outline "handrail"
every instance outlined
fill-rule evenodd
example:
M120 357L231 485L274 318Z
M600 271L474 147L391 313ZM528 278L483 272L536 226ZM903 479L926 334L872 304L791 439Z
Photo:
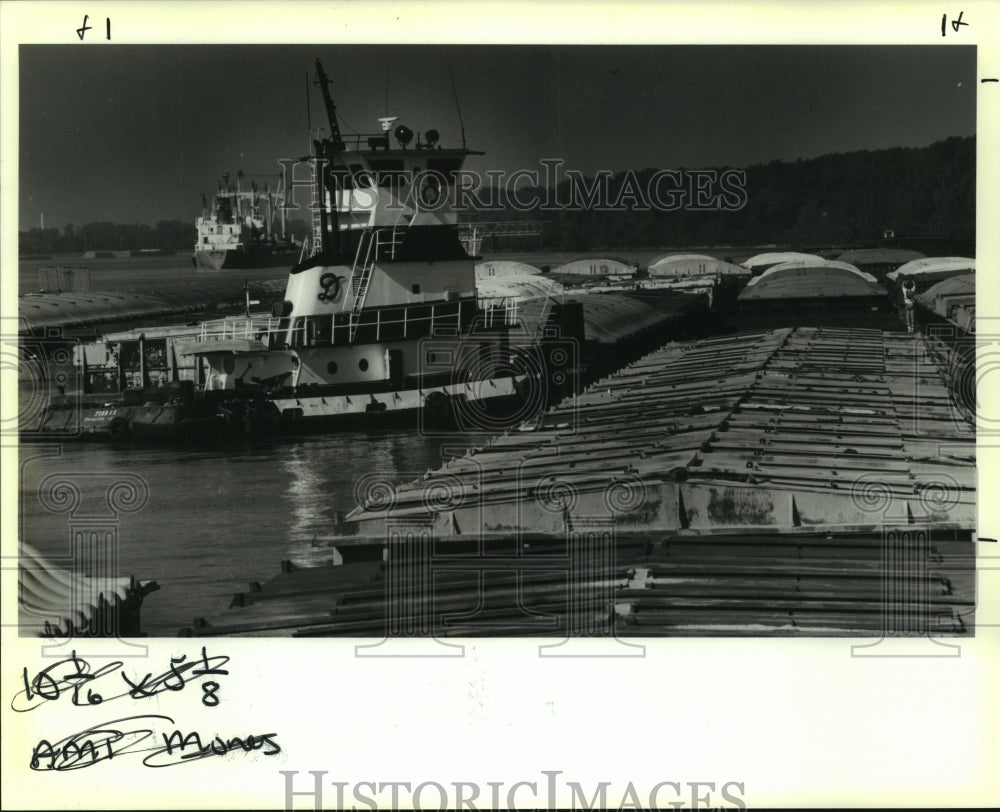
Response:
M349 283L353 300L351 304L350 334L352 342L356 329L354 318L363 309L372 272L375 264L381 256L380 250L388 246L390 259L395 259L397 249L402 243L404 238L401 229L405 229L407 225L402 218L408 204L419 210L419 196L416 192L416 186L411 184L406 197L400 206L396 221L390 229L377 227L363 230L358 243Z
M363 231L359 241L354 264L351 275L350 286L354 299L352 303L349 333L352 344L356 333L353 316L359 314L363 307L366 296L371 274L378 256L378 250L380 229ZM359 273L358 262L363 244L366 246L364 260Z
M518 300L512 297L498 297L496 298L478 298L479 308L484 311L486 326L492 326L498 323L513 327L517 322ZM502 313L502 321L497 317L497 313Z
M355 133L347 135L341 134L341 139L344 144L344 152L356 151L415 152L415 153L440 151L440 147L418 149L414 147L405 150L390 146L383 147L373 150L369 148L368 139L376 139L391 146L391 132L381 131L366 133Z
M324 239L321 211L324 203L321 192L318 188L318 174L319 170L316 160L311 160L310 165L310 191L311 200L310 207L312 211L312 237L310 249L310 257L321 253Z
M218 340L227 340L241 338L258 340L284 330L280 326L281 319L270 317L264 319L227 319L215 325L208 322L202 324L197 340L200 343Z
M362 249L369 237L370 232L367 230L363 230L358 242L354 259L351 276L349 282L351 285L352 292L354 292L354 282L356 273L359 265Z
M457 307L442 314L438 305L431 304L429 314L415 317L411 311L428 305L403 306L401 318L385 318L382 309L376 310L374 320L362 320L361 313L347 312L347 323L336 324L336 314L330 314L330 345L350 344L359 327L373 327L376 331L376 340L380 339L386 329L396 325L402 325L404 339L422 324L429 324L429 334L433 336L435 325L458 326L461 322L461 307ZM200 344L237 339L257 340L272 347L272 337L276 336L282 339L291 331L293 337L292 344L296 346L296 336L305 334L305 321L300 325L289 325L286 318L269 317L265 318L233 318L214 323L204 322L195 340ZM346 327L351 341L337 343L336 338ZM507 304L504 317L507 324L512 323L512 304ZM327 316L312 316L304 318L319 320Z
M206 236L224 238L224 240L213 240L208 243L198 243L199 247L204 246L235 245L240 244L240 235L235 233L230 233L226 234L219 232L212 232L207 235L201 235L202 237Z

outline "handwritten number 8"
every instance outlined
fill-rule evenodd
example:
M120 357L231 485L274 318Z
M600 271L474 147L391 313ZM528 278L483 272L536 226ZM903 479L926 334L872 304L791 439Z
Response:
M203 692L202 701L203 705L213 707L218 705L220 700L217 694L220 687L219 683L212 681L207 681L201 685Z

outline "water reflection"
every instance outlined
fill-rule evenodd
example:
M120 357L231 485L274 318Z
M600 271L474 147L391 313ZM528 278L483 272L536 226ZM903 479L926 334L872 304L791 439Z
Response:
M224 613L234 592L246 590L250 581L266 581L278 573L282 558L306 567L331 561L331 550L323 541L331 536L338 511L349 512L355 505L354 484L367 473L380 472L396 480L411 479L440 464L440 446L412 432L396 431L329 435L300 440L191 451L166 448L116 447L94 443L66 444L60 451L48 446L21 447L20 517L22 537L46 556L67 560L70 517L47 510L38 500L38 485L53 473L102 472L140 475L149 486L149 500L140 511L119 517L120 573L158 581L163 589L149 597L142 610L143 628L155 635L172 635L198 617L210 617ZM96 498L88 489L93 476L85 476L83 499L88 503Z
M331 487L327 478L321 475L318 455L313 447L297 444L290 447L282 462L285 478L289 520L289 542L295 544L326 530L332 522L330 507L332 500Z

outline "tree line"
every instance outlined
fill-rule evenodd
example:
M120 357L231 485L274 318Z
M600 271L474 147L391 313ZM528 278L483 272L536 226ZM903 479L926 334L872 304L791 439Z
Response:
M159 221L155 226L144 224L118 224L108 221L90 222L78 227L70 222L61 230L54 228L34 228L19 232L19 254L54 253L72 253L90 251L117 251L153 249L170 250L192 247L196 240L196 230L193 223L186 223L179 220Z
M146 224L117 224L110 221L102 221L87 223L79 227L71 223L65 225L62 230L55 228L33 228L19 232L19 251L20 255L63 253L80 253L88 251L129 251L154 249L165 250L192 250L197 238L196 224L177 220L164 220L153 226ZM309 232L309 225L303 221L295 220L289 222L289 232L300 238Z
M655 168L607 177L607 198L624 204L611 208L543 206L546 200L570 200L574 191L566 179L554 188L521 188L519 198L536 201L534 206L512 205L504 190L495 191L502 208L463 213L463 221L521 220L544 221L541 237L508 238L497 249L575 251L693 246L794 245L861 245L873 243L889 228L898 236L932 236L971 241L975 238L975 137L952 137L923 148L897 148L828 154L811 160L777 161L745 168L745 200L738 210L699 210L687 204L667 211L662 206L634 206L625 184L644 188L659 172ZM104 221L53 229L19 231L20 254L78 252L93 250L192 249L196 239L195 224L174 220L156 223L125 225ZM307 222L292 220L288 230L299 239L310 231ZM734 167L712 167L719 174Z
M828 154L814 159L772 162L745 168L745 199L739 210L699 210L688 204L668 211L654 206L628 206L630 188L643 187L657 176L657 169L615 174L608 179L608 199L627 203L609 210L545 207L545 200L569 200L574 196L568 180L554 189L522 189L518 198L543 202L527 210L506 201L502 211L482 211L469 214L470 220L544 220L542 237L510 239L504 248L565 251L701 246L746 246L772 244L811 246L873 244L890 228L898 236L931 236L975 242L975 137L952 137L922 148L897 148ZM719 174L733 167L712 167Z

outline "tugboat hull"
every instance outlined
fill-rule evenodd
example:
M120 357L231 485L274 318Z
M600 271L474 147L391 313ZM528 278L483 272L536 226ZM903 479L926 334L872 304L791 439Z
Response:
M22 427L21 435L24 440L100 440L118 443L143 443L222 440L304 434L339 428L410 426L418 430L447 427L462 431L499 431L514 427L530 417L536 405L526 394L531 388L523 377L505 378L436 387L352 395L288 395L284 397L236 396L200 398L188 403L167 402L76 404L66 401L46 407L35 424Z
M107 403L96 405L59 403L44 408L36 424L21 427L21 438L25 440L101 440L119 443L170 441L211 438L228 434L232 429L225 413L214 405L200 404L190 407L184 404L149 403L138 405Z
M360 395L332 395L301 397L277 397L270 401L280 417L275 426L276 430L286 432L310 432L339 427L362 426L412 425L417 429L446 427L465 432L487 431L493 433L516 427L520 423L537 415L538 409L529 394L531 387L524 376L455 384L427 389L409 389Z

